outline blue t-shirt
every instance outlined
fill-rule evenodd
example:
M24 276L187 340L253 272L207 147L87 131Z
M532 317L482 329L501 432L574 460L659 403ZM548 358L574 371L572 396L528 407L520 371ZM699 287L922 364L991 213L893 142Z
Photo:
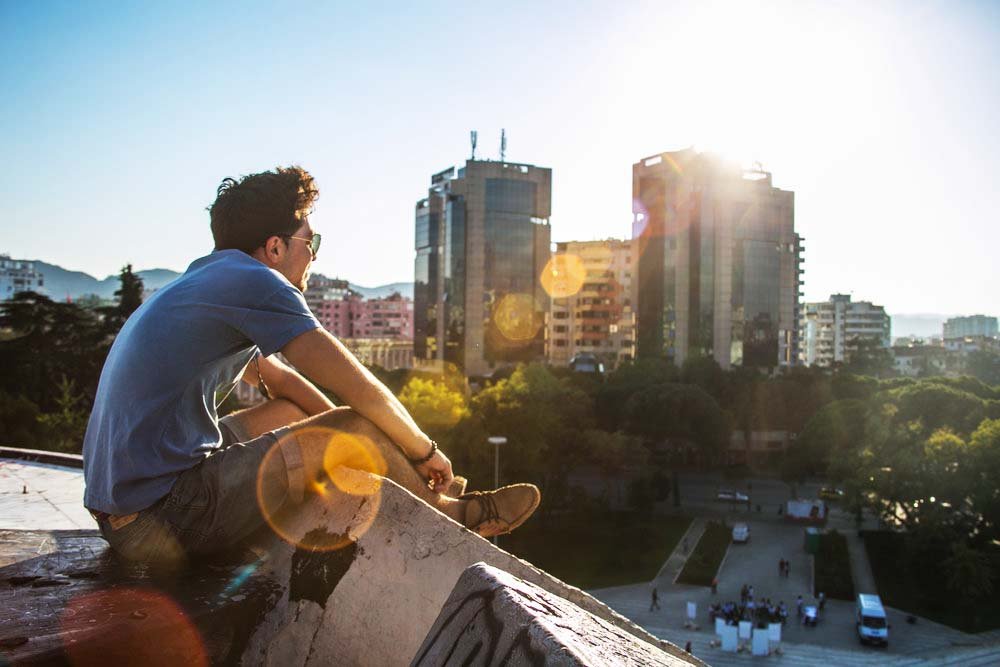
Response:
M127 514L146 508L167 494L180 474L195 465L222 444L216 405L230 392L246 367L258 353L269 357L299 335L320 327L299 290L280 274L239 250L222 250L194 261L183 275L158 291L128 319L115 341L105 362L83 445L86 507L112 514Z

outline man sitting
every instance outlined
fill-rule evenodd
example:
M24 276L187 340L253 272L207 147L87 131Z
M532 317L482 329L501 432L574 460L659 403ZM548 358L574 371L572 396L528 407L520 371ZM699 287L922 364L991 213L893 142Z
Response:
M530 516L541 499L537 488L526 483L454 497L445 494L454 478L450 460L416 424L400 402L338 340L321 328L302 297L321 239L307 219L318 193L311 176L298 166L223 181L210 212L215 251L193 262L184 274L156 293L127 320L106 359L84 442L85 501L110 545L128 559L154 561L193 557L235 547L267 524L258 499L269 498L267 512L303 499L304 493L327 482L332 462L358 459L339 450L350 442L368 451L361 459L380 461L375 470L458 522L486 537L511 531ZM241 379L260 388L268 402L219 419L216 408ZM346 406L337 408L312 382L333 392ZM291 365L277 359L279 351Z

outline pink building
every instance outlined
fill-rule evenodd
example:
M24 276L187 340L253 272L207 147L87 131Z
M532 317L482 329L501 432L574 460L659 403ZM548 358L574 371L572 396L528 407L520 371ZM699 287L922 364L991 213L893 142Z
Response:
M350 288L348 281L328 278L318 274L311 277L306 295L308 305L325 329L341 339L364 339L413 340L413 300L396 293L384 298L366 299Z
M413 300L401 296L398 292L387 297L378 299L369 299L360 303L353 322L352 337L359 338L383 338L397 340L413 340Z

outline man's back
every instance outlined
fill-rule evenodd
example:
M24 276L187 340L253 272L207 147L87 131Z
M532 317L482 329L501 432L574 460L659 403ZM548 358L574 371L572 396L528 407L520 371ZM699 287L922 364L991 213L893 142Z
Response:
M220 445L216 408L259 350L269 356L294 337L319 326L300 294L284 277L239 250L223 250L194 261L183 275L162 289L131 316L116 339L105 365L84 442L86 488L85 503L89 508L113 514L127 514L149 506L168 493L175 479Z

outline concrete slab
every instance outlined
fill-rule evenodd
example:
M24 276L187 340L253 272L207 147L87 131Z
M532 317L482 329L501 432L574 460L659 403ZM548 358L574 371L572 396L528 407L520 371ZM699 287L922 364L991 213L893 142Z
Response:
M57 465L4 458L0 458L0 529L47 530L93 529L98 526L83 506L84 484L82 470Z
M412 666L475 664L479 665L540 664L574 667L629 664L676 666L702 663L670 655L542 589L483 563L478 563L467 568L460 578L412 662Z

